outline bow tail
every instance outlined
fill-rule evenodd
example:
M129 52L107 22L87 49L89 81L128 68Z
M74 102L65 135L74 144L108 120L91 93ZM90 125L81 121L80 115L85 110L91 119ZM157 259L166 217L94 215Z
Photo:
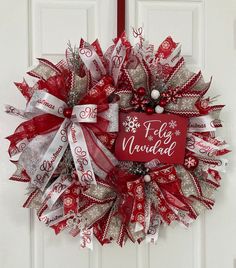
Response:
M77 181L67 188L67 189L63 194L62 196L63 204L64 215L66 215L70 213L75 214L77 214L79 205L79 186Z
M108 174L118 163L118 161L114 156L101 142L94 134L91 130L85 127L83 127L83 131L87 146L91 159L93 167L94 167L94 171L100 178L105 179Z
M145 229L145 196L144 183L142 179L138 179L134 181L132 181L127 183L127 186L129 194L133 199L133 203L131 215L131 222L134 223L135 223L135 231L137 232L142 230Z
M115 212L113 207L107 217L104 223L103 229L102 227L103 232L101 238L102 243L104 243L104 241L109 241L114 240L116 241L118 245L122 246L124 245L125 233L126 235L125 225L122 221L121 217L117 214Z
M77 172L78 178L82 186L90 185L92 184L96 184L96 181L89 154L88 148L86 142L83 130L79 124L74 124L74 123L69 127L68 132L68 139L75 166Z
M45 151L42 156L40 150L40 154L35 153L37 147L40 146L40 138L44 139L43 141L51 135L53 134L48 134L49 136L45 138L45 135L37 137L30 142L27 148L27 154L22 153L19 161L24 167L27 173L31 178L31 183L38 187L41 191L45 191L44 190L55 171L63 156L68 145L67 136L67 130L69 123L68 119L65 119L56 133L52 139L51 143L50 143ZM37 162L37 167L35 170L34 166ZM29 153L31 158L29 164Z
M192 220L196 218L196 214L191 204L191 200L187 197L185 195L183 191L181 186L182 182L179 178L179 174L177 173L175 168L167 166L156 170L150 174L153 179L153 184L157 197L160 197L160 202L157 203L158 209L159 210L163 220L167 222L168 224L175 220L180 220L183 224L188 225Z
M156 182L153 182L153 188L155 191L156 195L158 198L158 203L156 208L162 219L162 220L168 224L172 223L171 222L179 219L178 215L175 212L171 207L165 197L163 193L160 188Z

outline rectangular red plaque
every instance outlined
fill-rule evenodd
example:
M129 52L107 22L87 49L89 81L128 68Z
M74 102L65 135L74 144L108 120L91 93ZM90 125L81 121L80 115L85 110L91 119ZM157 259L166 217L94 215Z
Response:
M121 113L119 120L119 132L115 146L115 154L118 160L122 160L143 162L147 162L156 159L160 161L160 163L173 164L183 164L185 150L188 119L176 115L168 114L156 114L148 115L144 113L131 112L129 113Z

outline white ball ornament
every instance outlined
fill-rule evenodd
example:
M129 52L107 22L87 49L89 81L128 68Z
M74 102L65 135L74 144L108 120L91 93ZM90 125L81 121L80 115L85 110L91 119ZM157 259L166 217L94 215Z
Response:
M144 181L147 183L151 181L151 176L147 174L144 176Z
M155 108L155 112L159 114L163 113L164 109L164 108L159 105L158 104Z
M157 100L160 96L160 92L157 90L155 89L151 91L151 98L155 100Z

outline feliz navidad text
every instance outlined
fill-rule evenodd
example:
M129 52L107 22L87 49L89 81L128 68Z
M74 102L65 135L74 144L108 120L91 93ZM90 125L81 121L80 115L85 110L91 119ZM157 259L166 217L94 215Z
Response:
M185 151L187 127L188 123L186 119L175 115L166 114L156 115L148 115L141 113L134 113L125 114L121 115L120 122L120 131L115 145L116 157L120 160L134 161L145 162L150 161L153 159L157 159L163 163L181 163L183 160Z

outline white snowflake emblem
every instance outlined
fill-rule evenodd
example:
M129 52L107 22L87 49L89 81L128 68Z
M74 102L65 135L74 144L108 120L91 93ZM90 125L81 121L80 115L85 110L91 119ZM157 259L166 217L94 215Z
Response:
M170 43L168 41L164 41L162 44L163 49L168 50L170 47Z
M149 142L153 141L153 137L154 136L150 135L147 137L148 141L151 141Z
M176 130L175 133L176 136L180 136L181 133L180 130Z
M119 232L117 227L113 225L112 225L109 230L109 234L112 236L116 237L117 236Z
M136 193L140 199L141 197L142 199L143 191L143 187L141 186L137 186L136 189Z
M167 217L169 218L169 220L174 221L176 219L174 214L170 213L170 215L169 213Z
M125 132L129 132L136 133L137 129L138 128L140 127L140 123L138 122L138 118L136 116L132 117L131 116L127 116L125 122L124 120L123 125L125 128Z
M168 177L170 181L172 181L176 179L175 175L174 174L170 174Z
M177 122L173 120L172 119L169 123L169 127L173 129L176 127L177 127Z
M170 167L168 168L167 168L161 171L162 174L170 174L172 172L172 168Z
M185 158L184 165L187 169L195 168L198 164L198 162L196 158L192 156L188 156L190 157Z
M66 207L70 207L71 206L73 202L72 198L68 197L64 199L64 204Z
M143 208L143 205L140 203L137 204L137 209L140 210Z
M188 98L186 98L182 100L181 109L183 109L187 110L192 108L193 106L193 100Z
M166 210L167 210L165 206L161 206L160 209L162 212L166 212Z
M137 221L140 223L143 223L144 221L144 216L141 214L140 213L137 217Z

